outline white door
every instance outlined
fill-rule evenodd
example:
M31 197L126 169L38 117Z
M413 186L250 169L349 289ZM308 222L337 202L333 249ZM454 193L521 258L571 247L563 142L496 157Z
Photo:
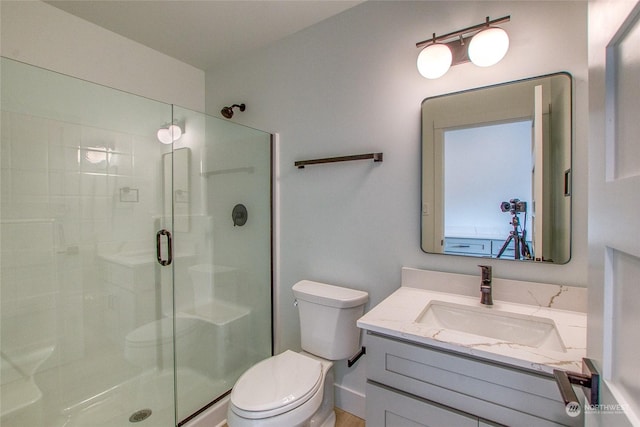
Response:
M603 376L600 406L593 408L585 407L585 421L588 426L617 426L640 425L640 47L640 3L636 0L592 0L589 5L589 108L590 112L589 145L589 301L588 356L596 362Z

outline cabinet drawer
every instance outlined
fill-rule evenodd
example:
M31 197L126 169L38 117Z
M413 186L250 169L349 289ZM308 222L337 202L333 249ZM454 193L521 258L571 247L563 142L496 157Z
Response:
M440 427L445 426L468 427L478 427L478 418L438 404L414 397L408 394L369 381L366 386L366 427Z
M449 407L506 425L549 426L567 425L582 426L583 416L572 418L567 415L556 384L551 376L530 372L485 360L369 333L366 337L367 343L367 377L373 381Z
M487 255L491 255L491 240L483 239L459 238L446 237L448 238L445 238L444 253L462 254Z

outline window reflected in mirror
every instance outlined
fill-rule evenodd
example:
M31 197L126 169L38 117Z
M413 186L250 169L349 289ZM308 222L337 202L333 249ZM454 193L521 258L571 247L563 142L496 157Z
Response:
M501 203L516 199L525 203L526 211L517 213L520 225L516 230L530 247L530 211L532 196L531 177L532 157L531 144L532 120L525 120L508 123L492 124L444 131L444 225L445 251L456 254L463 252L473 253L473 249L469 245L469 239L491 240L490 253L496 257L504 242L508 240L513 230L512 219L509 210L503 212ZM500 258L515 257L514 250L515 244L511 240Z

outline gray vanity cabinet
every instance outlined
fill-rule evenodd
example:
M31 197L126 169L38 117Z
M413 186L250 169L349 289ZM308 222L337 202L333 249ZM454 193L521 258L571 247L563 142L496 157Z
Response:
M568 416L552 376L505 365L391 337L368 332L366 337L367 353L366 419L367 427L470 426L513 426L546 427L565 425L580 426L584 423L582 415L574 418Z

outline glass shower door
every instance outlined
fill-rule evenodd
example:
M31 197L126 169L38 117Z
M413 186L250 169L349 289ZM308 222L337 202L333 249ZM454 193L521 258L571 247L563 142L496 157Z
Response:
M6 427L122 427L143 421L157 427L176 426L226 394L245 369L272 354L271 307L271 134L3 58L1 68L0 296L1 426ZM183 133L180 138L164 130L174 123Z
M271 306L272 262L271 255L271 159L272 147L271 134L175 106L173 120L184 126L184 135L174 143L173 186L172 190L175 245L175 317L177 324L186 320L197 323L199 336L196 345L181 339L179 330L176 331L176 360L177 420L182 422L228 393L239 376L252 365L272 355ZM195 255L182 258L181 253Z
M182 337L197 333L190 321L173 323L173 265L161 266L156 260L156 234L160 229L161 259L167 260L168 233L173 231L172 211L165 205L166 170L172 170L172 146L159 143L156 134L160 126L172 120L171 106L2 58L2 95L0 251L1 273L1 425L22 427L127 426L144 419L153 426L172 426L176 424L173 338L174 326Z

